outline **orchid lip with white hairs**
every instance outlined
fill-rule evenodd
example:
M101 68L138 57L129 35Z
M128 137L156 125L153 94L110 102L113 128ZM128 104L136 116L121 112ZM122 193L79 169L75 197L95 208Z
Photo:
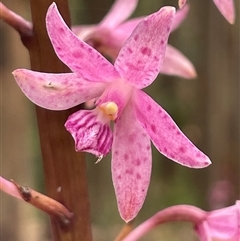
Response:
M145 17L140 17L131 19L126 21L126 19L130 16L137 6L138 0L116 0L109 11L100 23L95 25L81 25L72 27L73 32L81 39L95 47L99 51L115 60L120 50L124 43L128 38L131 34L134 29L141 21ZM187 79L196 78L197 74L193 65L189 59L185 56L178 50L172 46L168 44L167 47L165 57L162 65L161 72L162 74L171 75L182 77ZM190 8L187 4L183 9L177 11L175 17L172 29L172 31L176 29L182 22L186 17Z
M80 110L69 117L65 125L74 138L77 151L86 151L94 154L101 159L112 149L112 176L120 214L123 219L127 222L133 219L141 208L146 196L150 180L152 162L150 140L163 155L176 162L187 167L200 168L208 166L211 162L207 156L198 149L194 145L180 130L167 112L141 90L151 84L157 76L161 68L163 61L168 39L174 19L175 7L165 7L143 19L123 46L114 64L112 64L93 48L76 36L67 26L58 11L55 2L48 9L46 20L48 34L58 58L71 69L73 73L63 74L55 74L43 73L22 69L15 70L13 74L18 84L27 97L36 104L44 108L54 110L62 110L70 108L93 98L98 97L95 110ZM115 121L113 134L110 127L110 120Z

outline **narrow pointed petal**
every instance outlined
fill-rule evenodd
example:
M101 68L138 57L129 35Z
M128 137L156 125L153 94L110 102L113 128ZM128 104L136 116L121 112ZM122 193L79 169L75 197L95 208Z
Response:
M237 235L237 234L240 235L239 222L239 206L238 208L236 204L232 206L228 207L210 212L207 218L208 225L210 230L211 230L211 236L216 238L223 239L230 239Z
M178 5L181 10L185 5L187 1L188 0L178 0Z
M6 193L12 196L22 200L22 198L18 190L14 184L14 183L7 180L0 176L0 190L1 190Z
M150 140L146 133L136 118L129 104L124 111L121 118L116 122L114 130L114 137L112 155L112 175L119 211L122 218L127 222L133 219L138 213L142 206L146 196L150 180L151 172L151 153Z
M119 75L111 63L105 59L102 55L93 48L78 38L68 27L65 23L57 9L55 2L49 8L46 18L46 23L49 36L55 51L60 60L68 66L72 71L80 76L86 80L93 82L111 82L120 77Z
M137 88L143 88L151 84L159 73L163 62L164 57L168 39L173 22L175 13L175 7L163 7L157 12L145 18L135 29L122 48L116 60L115 65L116 68L122 77L131 84Z
M235 9L234 0L213 0L213 1L221 13L230 24L234 24L235 20Z
M70 132L75 142L75 147L76 151L80 151L92 153L99 158L101 158L106 155L107 155L110 150L112 145L113 137L110 127L109 119L105 120L103 116L103 119L99 118L101 114L98 109L93 110L81 110L69 116L69 117L65 124L66 129Z
M53 74L37 72L29 70L23 69L18 69L13 72L13 74L19 86L23 92L32 102L41 107L52 110L61 110L68 109L72 107L82 103L93 98L98 97L102 94L107 85L106 83L92 82L86 81L75 74L71 73L63 74Z
M188 14L190 7L189 5L185 5L182 9L178 10L177 10L174 20L171 32L172 32L179 27L186 18Z
M104 27L107 28L112 29L116 27L125 20L132 14L136 7L138 3L138 0L116 0L115 2L108 13L100 23L100 27Z
M180 51L173 47L169 45L168 44L166 51L165 57L163 63L163 65L161 71L162 74L173 75L189 79L194 78L196 78L197 74L195 69L193 65L190 61L190 60L185 57Z
M146 131L149 135L155 146L159 151L161 153L170 159L180 164L188 167L197 168L202 168L207 166L212 163L207 156L194 146L194 145L181 131L176 124L172 119L168 113L155 102L146 94L142 91L136 90L133 97L134 99L135 109L137 117Z

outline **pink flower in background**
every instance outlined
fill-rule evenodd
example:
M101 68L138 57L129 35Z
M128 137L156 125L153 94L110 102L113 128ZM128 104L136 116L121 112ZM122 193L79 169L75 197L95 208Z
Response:
M192 142L184 135L166 111L141 90L151 84L157 76L161 68L175 14L175 7L163 7L157 12L147 17L142 20L122 47L116 60L113 65L91 46L81 40L67 27L59 13L54 2L49 8L46 19L48 33L56 53L62 62L66 64L74 73L64 74L53 74L43 73L22 69L15 70L13 73L16 80L22 90L28 98L41 107L53 110L62 110L70 108L93 98L98 97L95 110L80 110L69 117L65 125L67 129L72 135L75 141L76 150L90 152L97 156L100 160L112 149L112 176L120 214L125 221L129 221L135 217L142 206L146 196L150 180L152 162L150 140L163 155L176 162L188 167L197 168L202 168L207 166L211 163L208 157L194 146ZM110 126L110 120L115 121L113 134Z
M87 25L73 26L72 30L78 37L86 42L92 46L100 52L109 56L114 60L116 59L120 50L124 43L131 34L134 29L141 21L145 17L140 17L132 19L125 21L133 12L137 6L138 0L116 0L111 9L103 19L98 25ZM160 72L163 74L174 75L189 79L190 78L195 78L197 75L194 67L192 63L178 50L170 45L167 45L166 53L162 67ZM183 9L177 11L173 24L172 31L176 29L182 22L186 17L190 8L187 4Z
M235 9L234 0L213 0L213 1L219 10L220 12L225 18L229 23L234 24L235 20ZM181 8L186 4L187 0L178 0L178 4L180 8Z
M212 211L208 213L206 219L200 223L196 225L196 231L201 241L211 241L214 239L212 238L218 239L222 241L226 240L227 241L239 241L240 239L240 201L237 201L235 205L217 210Z

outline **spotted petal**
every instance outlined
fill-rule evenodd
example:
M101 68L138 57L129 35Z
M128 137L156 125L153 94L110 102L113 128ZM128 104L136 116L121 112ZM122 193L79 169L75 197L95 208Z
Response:
M89 82L72 73L62 74L54 74L37 72L29 70L23 69L18 69L13 72L13 74L19 86L26 96L34 103L39 106L47 109L56 110L61 110L68 109L72 107L82 103L93 98L98 97L102 94L107 85L106 83L94 82Z
M207 166L211 163L208 157L198 149L194 145L181 131L172 119L168 113L155 102L146 94L142 91L138 90L135 90L133 98L134 102L135 110L137 117L143 127L149 135L155 146L159 151L161 153L170 159L182 165L194 168L202 168Z
M137 214L141 208L145 199L150 181L151 169L151 153L150 140L145 131L137 120L133 112L130 103L125 109L120 118L115 125L114 130L114 137L112 151L112 174L113 182L117 199L118 207L121 217L127 222L133 219Z
M197 75L197 74L193 65L189 59L185 56L178 50L170 45L167 45L167 47L166 52L161 71L162 74L173 75L178 76L189 79L191 78L195 78Z
M174 7L163 7L157 12L145 18L135 29L122 48L116 60L115 65L116 68L124 79L134 86L138 88L143 88L151 84L159 73L161 68L164 57L168 39L173 21L174 21L175 9Z
M100 23L100 27L104 26L106 28L112 29L116 27L125 20L132 14L136 7L138 3L138 0L116 0L108 13Z
M66 129L70 132L73 138L74 138L76 151L83 151L91 153L100 158L104 156L110 151L112 144L113 137L112 132L110 128L109 119L104 119L104 115L102 118L98 118L101 116L101 111L99 114L99 108L94 110L81 110L69 116L69 117L65 124Z
M235 20L235 11L234 0L213 0L213 1L221 13L229 23L234 24Z
M55 51L60 60L68 66L72 71L80 76L86 80L93 82L111 82L120 77L119 75L111 63L105 59L102 55L93 48L78 38L68 27L65 23L58 11L55 2L49 8L46 18L46 24L49 36Z

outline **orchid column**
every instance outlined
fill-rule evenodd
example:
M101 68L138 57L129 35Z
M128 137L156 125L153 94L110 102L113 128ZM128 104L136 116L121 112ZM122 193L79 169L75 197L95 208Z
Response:
M73 142L70 136L63 127L66 120L72 110L58 112L36 107L43 161L47 194L51 197L59 201L68 207L74 214L74 219L70 224L62 226L58 224L52 219L53 234L56 241L73 241L82 240L87 241L91 240L89 205L86 176L86 170L84 154L75 152L73 147ZM52 2L51 0L30 0L34 33L33 36L25 40L25 44L29 50L32 69L47 72L68 72L68 68L57 58L50 43L48 36L46 32L45 19L47 9ZM70 19L67 0L55 0L58 6L67 23L70 24Z

